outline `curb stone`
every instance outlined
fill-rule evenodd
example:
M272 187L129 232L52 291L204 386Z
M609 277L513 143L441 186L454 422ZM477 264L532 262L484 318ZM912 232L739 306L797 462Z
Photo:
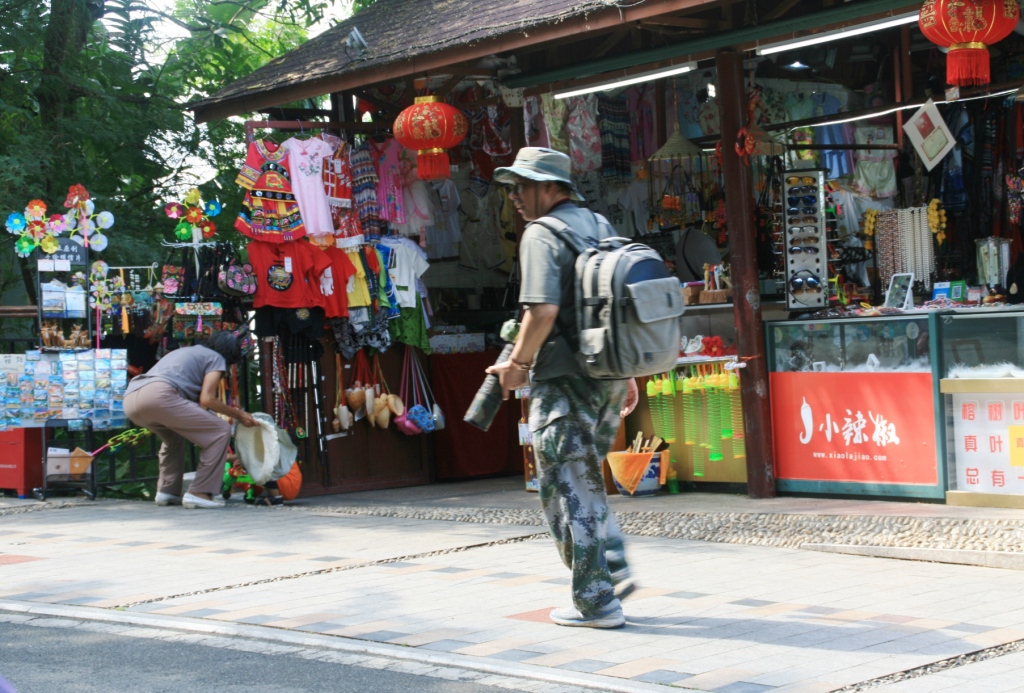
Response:
M607 691L611 693L656 693L668 691L697 691L689 688L671 687L571 671L566 671L516 662L442 652L420 650L413 648L322 634L302 633L265 626L208 621L196 618L115 611L95 608L29 603L0 599L0 619L22 624L31 624L31 618L43 618L53 627L77 627L82 620L112 626L133 626L149 631L138 635L142 637L154 637L154 629L178 639L228 648L233 640L262 641L280 646L290 646L297 651L303 648L313 648L353 656L342 663L379 669L409 663L416 663L442 669L434 675L442 678L453 678L453 669L487 674L489 679L498 678L509 680L523 679L569 687L573 691ZM502 685L497 681L481 680L481 684Z

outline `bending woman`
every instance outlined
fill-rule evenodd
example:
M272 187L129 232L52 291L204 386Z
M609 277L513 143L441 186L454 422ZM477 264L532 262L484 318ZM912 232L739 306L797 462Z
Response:
M124 396L124 411L134 425L147 428L161 439L156 503L161 506L180 503L187 508L219 508L224 504L214 499L221 487L224 466L231 435L231 425L212 412L223 414L248 427L256 425L254 418L247 412L224 404L218 397L218 386L228 367L238 362L242 355L238 339L230 332L216 332L201 345L181 348L165 355L151 370L132 379ZM188 493L182 498L182 480L185 463L186 440L202 449L195 478Z

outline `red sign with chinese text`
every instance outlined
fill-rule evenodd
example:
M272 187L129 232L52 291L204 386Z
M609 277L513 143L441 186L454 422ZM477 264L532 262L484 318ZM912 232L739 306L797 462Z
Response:
M816 373L770 373L770 379L776 477L780 479L898 484L936 485L938 478L932 374L928 373Z

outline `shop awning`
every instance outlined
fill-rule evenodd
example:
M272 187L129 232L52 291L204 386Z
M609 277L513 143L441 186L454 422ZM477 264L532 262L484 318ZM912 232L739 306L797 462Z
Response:
M404 78L409 75L440 72L445 67L528 46L541 45L552 40L612 28L657 15L689 9L714 8L720 0L650 0L630 8L620 8L604 0L392 0L379 0L375 4L229 85L208 98L189 103L198 123L331 93ZM357 27L369 46L362 58L347 50L346 37Z
M380 0L373 5L209 97L189 104L199 123L327 94L429 73L441 73L446 67L496 54L621 27L645 19L678 12L714 9L721 0L650 0L623 9L604 0L474 0ZM890 12L916 9L917 3L908 5L906 0L859 0L826 10L731 31L708 34L700 38L509 78L505 83L514 87L534 86L643 65L669 59L826 29ZM346 48L346 37L357 27L369 46L361 57Z

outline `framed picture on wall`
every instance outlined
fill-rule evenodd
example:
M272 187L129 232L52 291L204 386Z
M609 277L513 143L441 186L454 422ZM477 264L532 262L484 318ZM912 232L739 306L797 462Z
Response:
M955 139L938 110L933 101L929 100L904 124L903 129L929 171L933 169L955 146Z

